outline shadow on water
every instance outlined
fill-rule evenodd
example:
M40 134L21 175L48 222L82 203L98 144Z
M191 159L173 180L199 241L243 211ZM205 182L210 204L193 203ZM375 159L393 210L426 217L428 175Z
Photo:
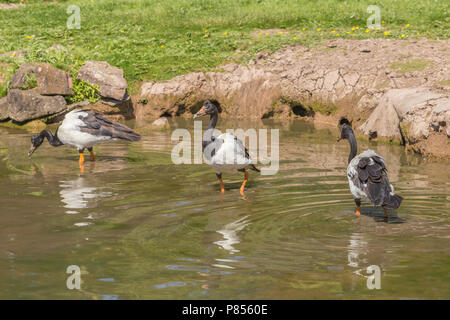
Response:
M397 212L393 211L388 212L388 217L384 216L384 212L382 209L378 208L363 208L361 211L361 215L368 216L366 217L370 217L376 222L381 222L393 224L399 224L407 222L406 220L400 217L398 217Z
M450 269L448 176L443 175L450 163L423 159L417 155L405 153L402 147L371 142L359 142L361 150L371 148L385 157L391 182L404 200L399 210L390 213L386 224L382 210L363 203L361 216L357 217L346 177L348 145L336 143L337 130L317 129L303 121L244 121L220 120L218 128L280 128L280 168L276 175L264 176L251 172L246 191L246 201L242 200L238 190L242 182L242 174L223 174L227 193L220 195L216 174L206 165L174 165L171 161L171 131L143 131L143 140L132 144L116 142L95 147L97 162L86 161L84 173L80 173L77 151L66 147L54 148L45 143L29 160L26 154L30 136L22 131L1 128L0 155L0 298L136 299L273 299L450 298L447 273ZM65 284L68 276L65 272L71 264L81 268L82 290L67 290ZM381 269L381 290L369 290L366 283L371 265ZM193 129L192 120L171 118L172 127Z

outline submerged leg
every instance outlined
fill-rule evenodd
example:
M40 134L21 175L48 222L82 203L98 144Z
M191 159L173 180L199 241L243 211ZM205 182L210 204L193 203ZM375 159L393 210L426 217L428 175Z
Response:
M224 184L222 178L222 173L216 173L216 175L219 181L221 190L221 193L224 194L225 192Z
M90 161L95 161L95 156L93 151L93 147L89 147L91 148L87 148L90 153Z
M360 216L361 212L360 210L361 204L361 200L359 199L355 199L356 209L355 214L358 216Z
M384 212L384 217L387 218L388 216L387 209L384 207L383 206Z
M78 150L79 152L79 164L81 173L84 173L84 149L80 149Z
M246 171L244 171L244 180L240 188L240 193L243 197L244 195L245 186L248 180L248 172Z

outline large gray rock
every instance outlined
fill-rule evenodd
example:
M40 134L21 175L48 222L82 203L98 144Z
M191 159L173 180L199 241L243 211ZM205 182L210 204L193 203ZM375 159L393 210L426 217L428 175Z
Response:
M11 77L10 82L10 87L13 89L18 89L22 88L30 86L29 85L31 80L36 78L36 72L37 66L34 64L25 63L20 66L18 71Z
M77 78L99 87L99 93L101 97L122 101L127 97L127 83L123 75L123 70L112 66L106 62L102 61L96 61L88 60L79 70Z
M426 139L432 131L444 132L449 133L450 117L450 97L443 93L434 92L427 88L421 87L416 88L396 89L388 90L381 99L377 107L359 129L366 134L398 139L399 140L404 139L409 143L414 143L422 139Z
M70 95L74 94L72 87L72 78L70 74L62 70L55 68L48 64L39 64L37 67L36 77L39 93L43 95Z
M43 95L71 95L74 93L72 89L72 79L69 73L54 67L46 63L35 63L31 64L25 63L20 66L18 71L11 77L11 88L15 89L19 89L23 88L27 89L31 89L30 85L33 81L38 88L38 92Z
M9 107L9 117L18 122L22 122L39 118L58 113L66 108L66 100L61 96L46 96L40 95L36 89L22 90L13 89L8 92L7 99Z
M9 110L8 106L7 97L5 97L0 99L0 121L3 121L9 118Z

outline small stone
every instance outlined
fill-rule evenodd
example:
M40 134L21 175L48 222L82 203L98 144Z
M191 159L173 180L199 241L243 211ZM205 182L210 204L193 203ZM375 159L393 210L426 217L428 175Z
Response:
M157 127L168 127L169 125L169 123L167 117L163 117L159 118L154 121L153 121L151 125Z
M104 61L98 61L88 60L79 70L77 78L99 87L99 92L100 96L121 101L127 98L127 83L123 75L123 70L112 66Z

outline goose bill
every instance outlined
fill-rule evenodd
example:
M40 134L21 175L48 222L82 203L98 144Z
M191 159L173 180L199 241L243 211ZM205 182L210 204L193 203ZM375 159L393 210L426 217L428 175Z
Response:
M37 148L32 145L29 151L28 152L28 157L32 157L31 156L34 152L36 149Z
M196 118L201 117L207 115L206 111L206 107L203 106L194 116L193 118L195 119Z

